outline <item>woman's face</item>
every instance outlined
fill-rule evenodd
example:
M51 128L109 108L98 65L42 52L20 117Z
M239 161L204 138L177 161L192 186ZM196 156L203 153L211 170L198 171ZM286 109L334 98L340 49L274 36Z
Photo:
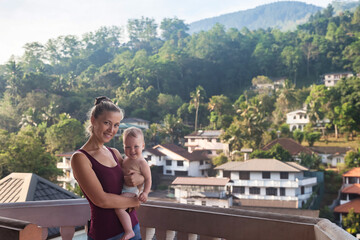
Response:
M98 116L98 118L91 117L91 122L93 127L93 131L92 135L97 138L100 142L106 143L110 141L115 135L117 132L119 128L120 122L122 118L122 114L119 112L108 111L104 111L101 115Z

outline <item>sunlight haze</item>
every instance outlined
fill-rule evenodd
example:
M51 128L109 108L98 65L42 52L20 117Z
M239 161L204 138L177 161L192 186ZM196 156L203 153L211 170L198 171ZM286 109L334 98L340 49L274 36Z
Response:
M12 54L19 58L23 53L23 47L26 43L35 42L46 43L48 39L70 34L80 36L84 33L97 30L100 26L110 26L114 25L119 26L126 27L128 19L141 18L141 16L152 18L159 24L163 18L168 18L177 17L183 20L188 24L195 21L224 14L253 8L260 5L275 2L274 0L255 0L251 1L237 0L198 0L194 1L186 0L181 1L169 0L134 0L130 1L118 0L78 0L74 1L68 0L35 0L0 0L1 5L0 12L0 27L2 31L0 43L0 64L3 64L10 59ZM326 0L308 0L304 2L318 6L325 7L332 1Z

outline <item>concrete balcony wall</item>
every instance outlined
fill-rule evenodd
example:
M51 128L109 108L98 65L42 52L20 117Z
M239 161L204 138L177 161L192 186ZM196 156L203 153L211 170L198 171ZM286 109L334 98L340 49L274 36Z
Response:
M289 238L293 240L333 240L337 239L348 240L355 238L334 224L324 219L260 212L245 210L198 206L161 202L154 202L150 201L146 204L143 204L138 210L138 215L140 222L143 239L150 240L155 235L157 239L174 239L175 235L177 240L190 239L212 239L243 240L247 239L268 240L288 240ZM85 225L90 216L88 202L84 199L77 199L73 200L49 201L0 204L0 216L15 219L19 219L40 226L44 232L48 227L61 227L62 240L70 240L74 234L74 226L78 226ZM42 234L41 236L37 235L31 240L38 240L47 238ZM23 239L15 236L6 240ZM2 225L0 231L7 227ZM39 231L37 227L34 231Z

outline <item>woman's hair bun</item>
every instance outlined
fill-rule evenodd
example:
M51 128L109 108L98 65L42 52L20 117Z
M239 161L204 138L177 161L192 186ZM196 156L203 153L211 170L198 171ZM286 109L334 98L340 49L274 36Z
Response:
M101 97L97 97L95 100L94 105L97 105L104 101L107 101L112 102L110 99L105 96L99 96Z

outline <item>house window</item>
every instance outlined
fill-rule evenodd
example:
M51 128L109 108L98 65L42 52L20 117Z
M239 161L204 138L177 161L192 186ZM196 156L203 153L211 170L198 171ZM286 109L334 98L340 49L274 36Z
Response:
M202 206L206 206L206 201L201 201Z
M243 172L239 172L239 179L244 180L249 180L250 178L250 172L246 171L246 173L244 170Z
M230 176L231 172L229 171L223 171L223 177L226 178L230 178Z
M211 139L207 139L207 142L211 142Z
M195 142L195 139L190 139L191 142Z
M273 196L277 196L277 189L275 188L266 188L266 195Z
M280 196L286 196L286 193L285 188L280 188Z
M256 187L250 187L249 192L251 193L249 194L254 194L259 195L260 193L260 188Z
M172 174L172 170L166 170L167 175L168 174Z
M234 186L233 189L233 193L242 194L246 193L245 192L245 187L241 186L240 187L238 186Z
M270 179L270 172L262 172L262 178L265 179Z
M305 189L303 185L301 188L301 193L302 195L305 194Z
M220 139L218 138L217 137L216 142L220 142Z
M177 161L177 166L184 166L184 161Z
M304 117L306 120L307 116L307 115L305 115Z
M287 172L280 172L280 179L288 179L289 177L289 173Z
M187 200L187 204L194 205L195 205L195 201L193 200Z
M294 116L293 119L296 119L296 116Z
M172 166L172 160L166 160L166 166Z
M203 165L204 163L204 161L202 160L200 160L200 165Z
M302 119L302 117L304 116L300 115L300 119Z
M340 158L336 158L337 163L341 163L341 159Z
M146 155L148 156L144 159L147 161L151 161L152 156L150 155Z

